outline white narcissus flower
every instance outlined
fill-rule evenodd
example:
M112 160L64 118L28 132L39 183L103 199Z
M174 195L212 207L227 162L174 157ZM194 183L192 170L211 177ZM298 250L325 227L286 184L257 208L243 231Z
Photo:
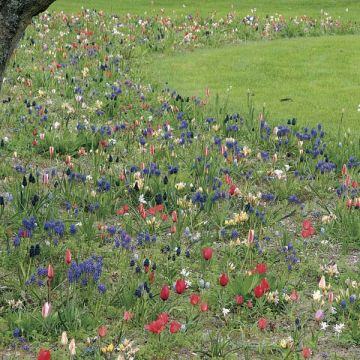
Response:
M320 326L321 330L326 330L329 325L325 322L321 322Z
M147 202L144 197L144 194L141 194L139 197L138 201L143 204L147 204Z
M317 291L314 291L313 296L313 300L316 301L320 301L322 297L322 295L320 291L319 290L315 290Z
M343 332L342 331L345 326L345 324L341 323L340 324L336 324L334 327L334 329L335 333L339 334Z

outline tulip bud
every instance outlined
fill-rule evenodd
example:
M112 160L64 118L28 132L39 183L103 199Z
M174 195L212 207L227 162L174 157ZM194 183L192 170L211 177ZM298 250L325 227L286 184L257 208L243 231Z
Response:
M43 173L43 184L47 185L49 182L49 174L45 173L44 175Z
M48 265L47 275L49 280L52 280L54 276L54 270L51 264Z
M68 265L70 264L72 260L72 256L71 251L72 250L68 249L66 251L65 257L65 261Z
M177 213L178 212L174 211L172 213L172 220L174 223L177 222Z
M45 302L42 308L42 316L45 320L50 314L52 309L52 305L50 303L46 302L46 304Z
M349 186L351 182L351 178L348 174L345 179L344 185L347 187L349 187Z
M168 286L163 286L163 288L161 290L160 294L160 298L164 301L165 301L169 298L170 292Z
M68 344L68 339L66 331L63 331L62 333L61 340L61 344L65 346L66 345Z
M324 276L322 276L320 280L318 285L320 289L324 291L325 289L326 291L326 281Z
M55 151L53 146L50 146L49 149L50 158L52 158L54 154L54 150Z
M334 299L334 293L333 292L329 292L328 295L328 299L329 303L332 303Z
M347 200L346 204L347 208L351 209L353 204L352 201L352 199L347 199Z
M65 164L69 165L71 162L71 156L70 155L66 155L65 158Z
M347 168L346 164L343 164L342 166L342 170L341 171L343 175L346 175L347 173Z
M98 335L101 337L105 337L107 332L107 330L106 326L103 325L99 327L98 331Z
M150 154L153 155L155 154L155 146L154 145L150 145Z
M224 287L228 284L229 280L228 276L226 276L228 275L224 273L220 276L219 281L220 285Z
M248 239L247 239L249 244L253 243L255 236L254 229L249 229L248 235Z
M76 348L75 339L72 339L70 342L69 347L70 355L72 356L76 355Z
M205 147L204 153L205 157L207 157L209 153L208 147Z
M43 140L45 139L45 133L40 133L40 139Z

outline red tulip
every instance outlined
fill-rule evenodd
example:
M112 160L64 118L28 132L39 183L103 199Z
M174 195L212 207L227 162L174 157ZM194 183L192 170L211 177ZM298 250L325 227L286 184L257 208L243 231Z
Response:
M244 301L244 300L243 296L239 295L236 295L235 297L235 301L237 305L242 305Z
M163 286L163 288L161 290L160 294L160 298L164 301L166 301L169 297L170 293L169 288L168 286Z
M256 272L260 274L265 273L266 273L267 269L267 267L265 263L260 263L256 265Z
M50 350L42 349L41 348L38 356L38 360L51 360L51 354Z
M213 254L213 249L211 247L207 247L202 249L202 254L203 258L207 261L211 259Z
M305 359L310 358L312 353L310 348L306 347L304 347L302 351L302 355Z
M163 323L163 325L166 325L168 322L170 317L169 316L167 313L162 313L158 315L157 321L159 321Z
M260 318L258 321L258 327L262 332L267 326L267 320L264 318Z
M175 321L172 321L170 325L170 329L169 327L170 333L172 333L173 334L179 332L181 328L181 324Z
M180 279L176 281L175 289L178 294L182 294L186 289L186 284L185 280L181 279Z
M51 264L49 264L48 267L47 275L49 280L52 280L54 277L54 270Z
M228 284L229 280L228 276L226 276L228 275L224 273L220 276L219 281L220 285L224 287Z
M270 290L270 286L268 280L265 278L261 280L260 285L265 293L267 291Z
M258 298L260 298L264 293L264 291L262 287L260 286L262 285L259 285L257 286L253 289L255 297Z
M200 308L201 311L203 312L207 312L208 310L208 304L206 303L201 303Z
M173 222L177 222L177 213L178 212L174 211L172 213L172 220Z
M190 301L192 305L196 305L198 304L200 300L200 296L196 294L192 294L190 297Z
M170 229L170 233L174 234L175 232L176 234L176 226L177 225L173 224Z
M66 250L65 258L65 262L68 264L70 264L72 260L72 257L71 250L69 249Z
M98 328L98 333L99 337L105 337L107 332L107 330L106 326L103 325Z
M161 321L155 320L157 321L153 321L147 325L145 325L145 329L153 333L160 334L163 330L165 327L165 326Z

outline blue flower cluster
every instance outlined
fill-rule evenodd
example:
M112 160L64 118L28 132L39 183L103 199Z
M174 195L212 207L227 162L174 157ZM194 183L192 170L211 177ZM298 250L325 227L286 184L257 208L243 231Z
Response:
M102 177L102 178L98 180L97 185L97 191L100 192L109 192L111 188L110 182L104 177Z
M80 283L80 281L83 286L87 286L89 281L92 279L94 283L97 283L102 273L103 263L103 258L100 256L92 256L92 257L83 261L78 263L74 261L71 262L68 272L68 281L71 283Z
M63 222L59 220L51 220L44 223L44 230L48 232L49 235L56 235L60 237L61 238L64 236L65 226Z
M315 170L320 172L322 174L334 171L336 170L336 166L334 163L322 160L320 160L316 165Z

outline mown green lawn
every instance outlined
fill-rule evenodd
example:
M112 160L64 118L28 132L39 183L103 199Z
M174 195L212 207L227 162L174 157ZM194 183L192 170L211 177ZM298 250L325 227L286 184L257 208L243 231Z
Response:
M161 86L166 81L173 88L186 95L196 95L203 96L205 88L210 88L213 101L217 92L223 103L229 94L229 111L245 111L248 88L254 94L253 99L259 111L265 103L272 119L296 117L303 123L312 123L323 122L331 125L332 129L338 129L342 111L345 110L343 124L345 128L360 129L360 113L358 109L360 101L358 66L360 58L360 38L356 36L285 39L272 41L251 42L238 46L230 46L198 50L190 52L151 56L149 66L145 68L145 80ZM107 12L119 13L152 14L157 13L163 8L166 14L176 16L198 12L205 16L215 11L219 16L235 10L239 14L247 15L255 6L259 15L280 13L286 16L310 15L319 18L322 9L335 17L356 19L360 17L360 1L330 0L301 0L253 1L249 0L233 1L225 0L221 1L209 0L198 1L140 0L109 1L103 0L78 1L58 0L51 9L77 13L82 7L102 9ZM227 92L228 87L232 87L231 92ZM287 101L280 101L280 99L292 99Z
M141 14L159 12L160 9L164 9L168 13L187 14L199 12L203 15L207 15L214 12L220 15L235 11L241 14L247 15L251 9L256 8L259 15L263 15L279 13L285 16L295 16L300 15L319 16L322 9L334 17L351 18L355 19L359 17L360 13L360 2L356 0L260 0L196 0L194 1L188 0L90 0L86 1L80 0L57 0L51 9L58 10L62 10L66 12L76 12L81 10L81 7L90 8L101 9L108 12Z
M213 101L217 92L223 102L229 95L229 111L246 111L247 92L249 88L254 95L253 99L259 111L265 102L266 108L270 113L270 118L283 119L294 116L304 123L326 122L337 130L342 111L344 109L344 126L360 130L360 113L357 108L360 103L360 82L359 69L360 57L359 36L339 36L302 39L301 38L270 41L252 42L241 45L214 49L203 49L190 53L179 53L175 55L153 57L147 69L147 75L153 82L168 83L170 87L184 94L204 96L205 88L209 87ZM280 99L292 99L285 101Z

